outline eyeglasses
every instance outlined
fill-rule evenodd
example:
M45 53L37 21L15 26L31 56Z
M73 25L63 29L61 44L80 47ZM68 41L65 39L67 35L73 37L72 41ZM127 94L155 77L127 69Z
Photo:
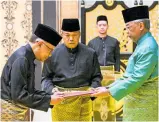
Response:
M132 28L136 28L136 27L139 22L137 21L133 21L135 22L130 23L132 24L126 25L125 29L126 27L126 30L130 31L134 29ZM134 27L134 25L135 25L135 26Z
M44 43L43 43L48 49L52 51L53 49L48 46Z

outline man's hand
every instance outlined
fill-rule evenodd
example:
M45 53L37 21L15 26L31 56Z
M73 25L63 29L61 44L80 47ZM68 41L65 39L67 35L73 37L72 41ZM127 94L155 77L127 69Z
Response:
M104 87L99 87L95 89L95 91L96 93L90 95L93 97L106 97L110 96L110 94L109 90Z
M58 88L53 88L52 91L52 93L59 92Z
M60 102L64 100L64 93L62 92L55 92L52 96L51 94L51 99L50 104L53 105L59 104Z
M95 91L95 88L91 87L87 90L90 91Z

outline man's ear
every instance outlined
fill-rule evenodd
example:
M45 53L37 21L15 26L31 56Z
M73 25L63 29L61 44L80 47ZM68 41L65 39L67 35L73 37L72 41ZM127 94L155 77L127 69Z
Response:
M142 22L140 22L140 30L144 30L144 23Z
M62 29L60 32L61 36L63 33Z
M60 33L61 37L63 35L63 31L61 29Z
M60 34L63 38L63 31L61 29Z
M109 25L107 25L107 30L109 27Z
M98 24L96 22L96 28L98 28Z

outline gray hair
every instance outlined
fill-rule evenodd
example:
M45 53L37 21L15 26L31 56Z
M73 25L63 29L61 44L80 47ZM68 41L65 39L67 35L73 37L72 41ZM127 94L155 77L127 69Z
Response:
M148 19L137 19L139 20L134 20L134 22L143 22L144 25L146 29L150 30L150 20Z
M38 38L39 40L39 37L38 37L34 34L33 33L29 41L29 42L33 43L37 41Z

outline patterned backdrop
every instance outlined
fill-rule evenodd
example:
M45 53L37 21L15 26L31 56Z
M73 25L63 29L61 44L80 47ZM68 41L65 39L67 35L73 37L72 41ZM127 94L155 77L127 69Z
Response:
M0 67L0 72L1 74L4 65L10 55L19 47L25 44L31 35L32 33L32 2L28 0L8 0L3 1L1 0L0 3L0 42L0 53L1 51L0 60L1 60Z

